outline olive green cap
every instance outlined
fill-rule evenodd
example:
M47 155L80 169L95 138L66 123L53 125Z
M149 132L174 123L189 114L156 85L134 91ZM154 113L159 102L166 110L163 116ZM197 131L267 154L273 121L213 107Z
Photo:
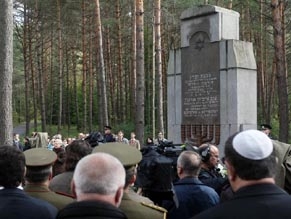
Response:
M134 147L127 144L121 143L117 143L111 142L113 143L107 143L97 146L93 149L92 153L102 152L107 153L117 158L125 167L128 166L132 166L139 163L141 161L142 157L142 155L140 151Z
M24 153L26 161L26 166L46 166L52 164L56 161L57 157L56 153L50 150L43 148L34 148L32 149L31 149L24 151Z

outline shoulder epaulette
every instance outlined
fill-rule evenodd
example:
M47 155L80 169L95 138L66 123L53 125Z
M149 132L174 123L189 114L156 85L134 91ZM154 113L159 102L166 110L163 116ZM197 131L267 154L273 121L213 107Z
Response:
M141 203L142 205L148 207L159 211L165 214L167 213L167 210L164 208L150 203L142 202Z

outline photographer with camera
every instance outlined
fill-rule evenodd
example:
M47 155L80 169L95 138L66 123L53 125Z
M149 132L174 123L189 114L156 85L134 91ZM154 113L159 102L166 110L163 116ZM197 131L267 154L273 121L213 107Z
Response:
M152 200L155 204L160 205L162 204L163 200L168 199L172 199L173 194L172 191L172 182L174 178L174 164L173 159L168 157L163 154L164 148L167 146L163 145L150 145L146 146L141 149L142 159L138 166L137 173L137 177L135 185L138 188L140 193L142 189L142 194Z
M155 145L160 145L167 142L169 141L164 137L164 133L161 131L159 131L158 134L157 139L154 140Z

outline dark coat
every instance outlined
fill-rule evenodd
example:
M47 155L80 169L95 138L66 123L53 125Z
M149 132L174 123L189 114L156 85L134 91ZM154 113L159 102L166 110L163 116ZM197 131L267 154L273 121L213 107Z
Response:
M53 165L53 177L64 172L65 170L65 165L64 167L66 156L65 149L62 147L58 148L53 148L53 150L57 155L57 159Z
M206 185L212 188L220 195L225 186L228 184L228 179L226 178L224 178L215 170L214 169L210 171L203 168L201 168L200 172L198 177L200 181L201 181Z
M56 218L59 219L79 219L77 218L84 219L127 219L126 215L119 209L112 205L104 202L94 201L81 201L79 202L71 203L61 210L59 212Z
M116 140L113 135L114 134L109 133L111 134L104 134L104 142L107 143L112 142L116 142Z
M31 196L37 198L44 200L50 203L55 206L59 210L63 208L70 203L74 201L72 198L62 195L56 193L49 190L47 186L43 185L32 184L28 184L24 187L24 191Z
M260 218L269 219L285 219L290 218L291 213L291 209L289 203L291 203L291 197L284 191L277 186L273 184L256 184L258 185L247 186L240 189L236 192L233 199L225 202L198 215L193 218L198 219L236 219L256 219Z
M25 194L23 190L16 188L10 189L4 189L0 190L0 218L7 219L55 219L57 212L56 208L50 204L42 200L31 197Z
M174 188L175 192L179 205L178 207L175 207L174 203L170 204L169 202L164 204L168 211L169 219L187 219L201 212L218 204L219 202L219 197L215 190L207 186L200 181L196 178L188 178L188 177L180 180L174 184Z

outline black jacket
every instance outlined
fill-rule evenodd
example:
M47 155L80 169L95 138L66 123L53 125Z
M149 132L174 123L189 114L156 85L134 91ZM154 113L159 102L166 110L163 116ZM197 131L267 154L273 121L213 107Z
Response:
M187 219L218 204L219 202L219 197L215 190L205 185L199 180L193 177L187 177L179 180L178 182L174 183L174 187L175 193L179 203L179 206L175 207L173 203L170 205L171 201L164 201L165 207L168 211L169 219Z
M79 202L75 202L68 205L66 207L59 211L58 216L57 214L57 219L79 219L77 218L84 219L127 219L126 215L119 209L112 205L104 202L94 201L81 201Z
M57 213L57 209L53 206L47 202L39 199L33 198L26 194L23 190L16 188L9 189L0 189L0 218L7 219L54 219Z
M206 185L212 188L220 195L225 185L226 186L228 184L228 180L227 178L223 178L215 169L211 170L210 171L203 168L200 170L199 177L198 175L199 180L203 182Z
M240 189L236 192L233 199L225 202L201 213L193 218L198 219L256 219L260 218L269 219L285 219L290 218L291 212L290 204L291 202L291 196L277 186L273 184L256 184L258 185L247 186Z

